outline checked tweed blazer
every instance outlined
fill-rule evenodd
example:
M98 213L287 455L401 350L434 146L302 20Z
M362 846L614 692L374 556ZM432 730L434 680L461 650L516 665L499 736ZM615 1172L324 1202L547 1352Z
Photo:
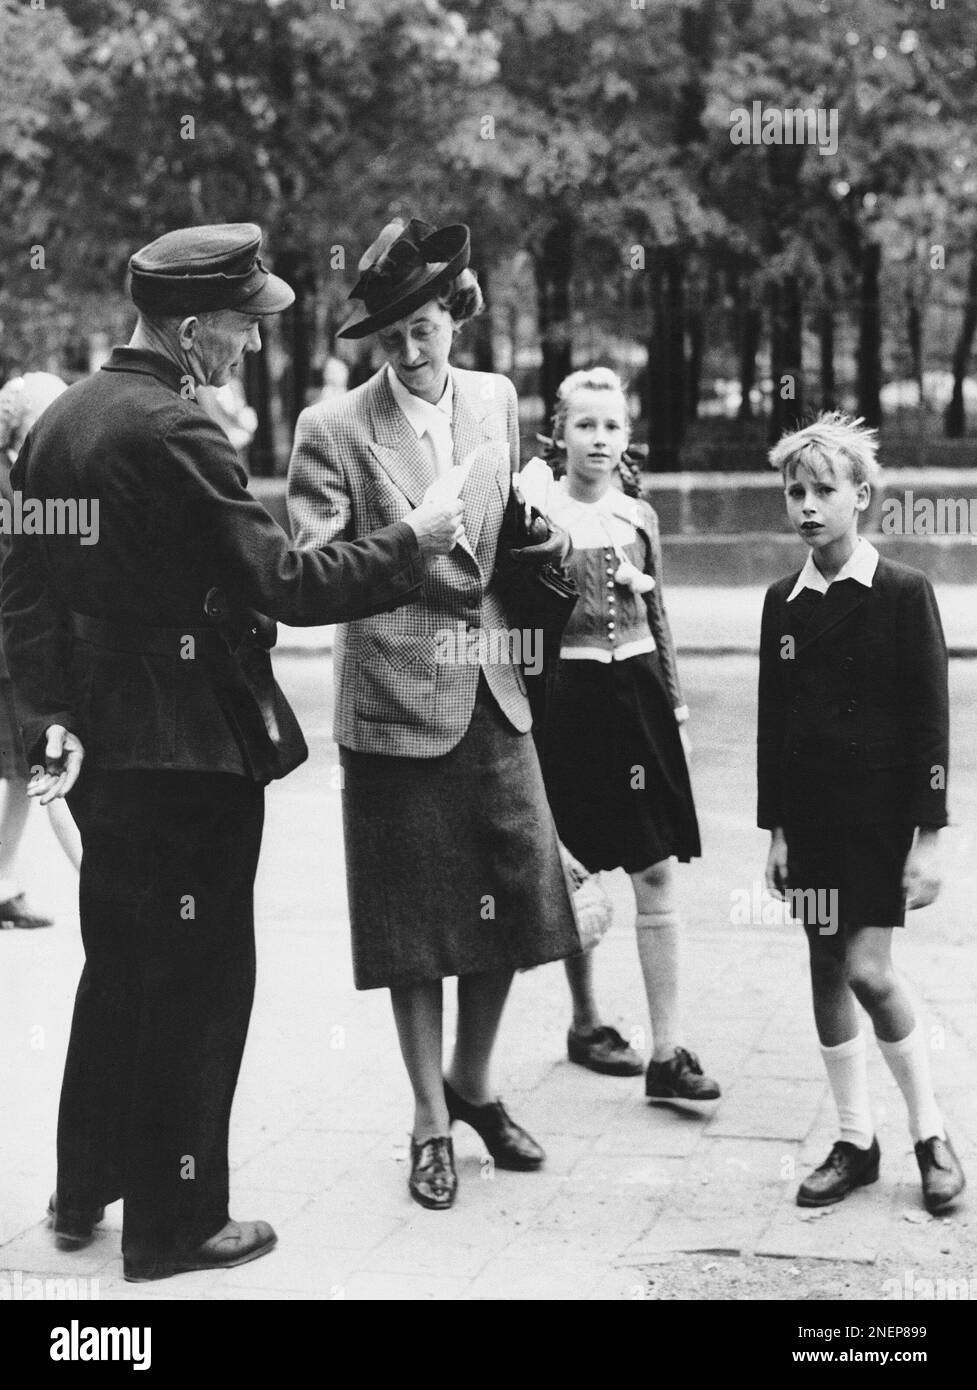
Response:
M428 561L421 591L398 611L348 623L339 629L335 652L336 688L334 735L338 743L352 751L428 759L444 755L461 740L471 720L481 668L502 712L517 731L528 732L532 722L521 666L497 658L509 645L489 635L509 625L492 583L497 541L512 474L519 462L517 403L513 385L503 376L451 368L454 391L452 427L455 466L475 457L460 495L464 505L465 540L448 555ZM403 518L418 505L435 474L420 441L396 402L384 368L339 402L308 407L299 418L289 472L288 507L296 543L303 548L364 536ZM459 640L458 635L480 629L483 637Z

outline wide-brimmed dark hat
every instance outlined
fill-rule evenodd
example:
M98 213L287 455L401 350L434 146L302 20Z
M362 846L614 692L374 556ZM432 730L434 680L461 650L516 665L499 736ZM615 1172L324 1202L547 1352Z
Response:
M139 309L150 315L175 316L233 309L245 314L266 315L279 313L293 304L295 295L288 283L267 271L258 254L262 239L261 229L251 222L182 228L166 233L135 253L129 260L131 297Z
M398 218L388 224L358 262L360 277L348 298L358 302L357 309L337 336L354 339L363 338L401 319L436 296L439 290L468 266L470 255L470 231L466 224L453 224L440 229L414 218L406 225Z

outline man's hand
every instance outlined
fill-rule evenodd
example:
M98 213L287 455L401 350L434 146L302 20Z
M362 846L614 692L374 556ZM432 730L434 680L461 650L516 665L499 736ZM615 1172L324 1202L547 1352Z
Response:
M422 554L425 558L430 556L447 555L464 536L464 505L457 495L458 483L456 479L440 479L429 487L420 505L405 518L415 533Z
M934 903L942 888L942 871L940 861L938 841L938 831L920 828L917 833L917 839L907 856L903 872L902 883L907 895L907 909L918 909Z
M679 733L681 742L687 763L691 763L693 751L693 746L691 738L685 723L679 724Z
M56 798L64 798L77 781L84 756L84 748L79 738L62 726L57 724L48 726L45 750L45 768L34 768L27 789L27 796L40 798L40 805L46 805Z
M770 894L780 900L784 900L785 891L788 885L788 847L782 828L772 830L770 847L765 872L765 885Z

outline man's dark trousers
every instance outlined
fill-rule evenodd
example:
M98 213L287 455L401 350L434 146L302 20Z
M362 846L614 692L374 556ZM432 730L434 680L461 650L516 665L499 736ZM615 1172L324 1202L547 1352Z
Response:
M215 1234L228 1220L227 1142L230 1111L250 1016L255 976L253 889L263 825L264 785L230 773L84 769L68 800L83 840L79 911L86 960L76 999L63 1085L58 1128L58 1195L65 1207L94 1207L124 1198L123 1253L127 1263L156 1268Z

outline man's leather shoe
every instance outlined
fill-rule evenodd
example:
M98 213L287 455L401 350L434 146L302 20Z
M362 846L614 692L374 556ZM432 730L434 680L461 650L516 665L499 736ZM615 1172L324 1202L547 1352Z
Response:
M511 1119L500 1100L481 1105L474 1105L466 1101L453 1090L449 1083L445 1080L444 1091L450 1119L466 1122L479 1134L498 1168L519 1171L531 1171L539 1168L545 1160L545 1152L531 1136Z
M104 1207L92 1208L71 1208L58 1203L57 1193L53 1193L49 1200L47 1213L52 1222L57 1244L61 1249L78 1249L90 1242L94 1234L94 1228L104 1217Z
M915 1144L914 1149L921 1175L924 1203L928 1211L935 1214L947 1208L963 1190L966 1184L966 1179L949 1137L942 1139L934 1136Z
M840 1202L855 1188L871 1184L877 1181L879 1174L880 1151L877 1139L873 1137L869 1150L863 1150L847 1141L836 1141L826 1160L803 1181L798 1190L796 1198L797 1205L807 1207L821 1207Z
M182 1273L230 1268L252 1261L271 1251L277 1243L277 1236L270 1224L264 1221L240 1222L230 1220L224 1227L186 1256L151 1263L124 1261L124 1278L130 1282L150 1282Z
M414 1200L428 1209L441 1210L448 1209L453 1205L457 1192L458 1181L454 1165L453 1145L450 1136L436 1136L419 1143L411 1137L411 1171L408 1182L409 1191Z

